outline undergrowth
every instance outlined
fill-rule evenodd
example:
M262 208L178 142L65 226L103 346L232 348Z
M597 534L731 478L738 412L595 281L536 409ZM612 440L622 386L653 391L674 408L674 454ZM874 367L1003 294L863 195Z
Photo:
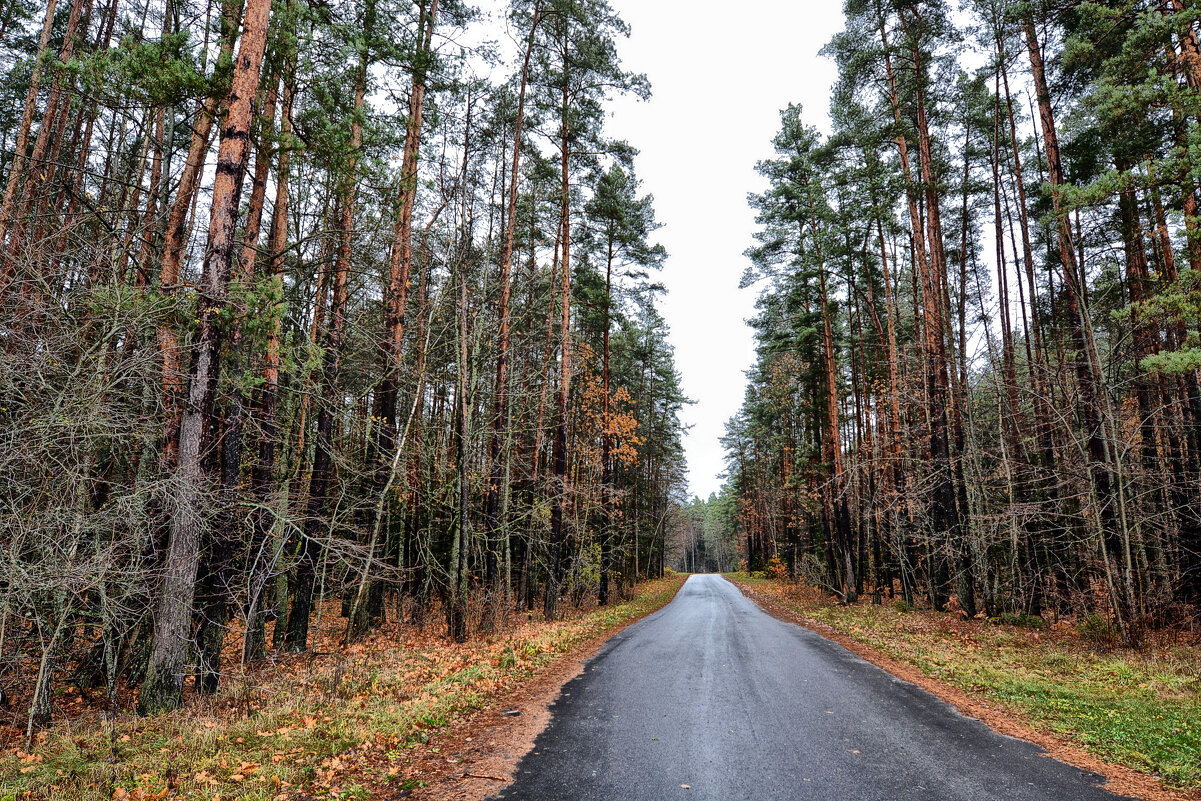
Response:
M81 715L41 733L31 748L13 748L0 753L0 800L49 799L56 801L156 801L167 798L195 801L282 801L293 798L367 799L374 796L363 784L363 767L370 762L371 774L397 791L421 786L421 776L408 776L401 766L416 748L437 751L434 735L456 718L485 707L502 692L529 678L584 641L666 604L682 584L682 577L673 576L639 585L631 599L551 623L525 618L498 634L455 645L430 631L384 635L315 660L300 658L233 680L213 701L193 698L178 712L150 717Z

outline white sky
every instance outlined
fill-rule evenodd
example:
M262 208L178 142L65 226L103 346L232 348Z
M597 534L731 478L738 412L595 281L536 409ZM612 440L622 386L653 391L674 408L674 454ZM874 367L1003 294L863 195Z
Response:
M736 4L699 0L609 0L632 29L632 37L618 46L626 69L647 74L654 92L650 101L616 100L608 128L610 135L626 139L641 152L635 164L645 192L653 193L658 220L664 225L657 234L670 256L660 278L669 290L661 305L671 330L684 391L695 403L682 414L691 429L685 439L692 492L703 497L719 489L724 465L720 440L726 422L740 408L745 388L744 371L754 363L753 335L745 320L753 315L756 289L737 289L746 261L742 253L753 243L754 215L745 198L764 186L754 170L755 161L772 156L771 140L778 128L779 110L792 101L803 104L809 122L827 131L826 111L835 68L817 52L843 25L840 2L801 0L744 0Z

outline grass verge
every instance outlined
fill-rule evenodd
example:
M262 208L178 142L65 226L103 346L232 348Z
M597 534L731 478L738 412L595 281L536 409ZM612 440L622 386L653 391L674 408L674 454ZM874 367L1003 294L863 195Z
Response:
M1166 787L1186 791L1191 798L1201 786L1201 656L1194 645L1160 645L1141 652L1098 647L1086 627L1063 625L1046 629L961 619L946 613L907 610L901 605L873 605L869 600L845 607L814 588L740 574L728 575L736 584L797 614L802 621L828 627L893 659L1012 715L1033 728L1070 741L1107 762L1157 777Z
M524 617L510 623L503 632L458 644L406 628L316 659L301 657L229 681L215 700L192 699L178 712L145 718L126 715L107 721L96 714L79 715L41 734L31 749L13 748L0 753L0 801L51 799L58 801L156 801L167 798L194 801L284 801L301 798L370 799L380 783L396 793L420 786L421 780L388 765L420 749L438 752L434 736L451 722L489 706L495 699L534 677L585 642L651 612L670 601L685 577L670 576L637 586L631 599L608 606L566 613L567 618L550 623Z

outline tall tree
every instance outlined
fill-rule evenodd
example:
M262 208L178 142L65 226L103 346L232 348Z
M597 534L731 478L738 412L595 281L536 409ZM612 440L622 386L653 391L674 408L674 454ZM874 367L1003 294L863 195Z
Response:
M160 601L154 617L154 647L138 705L143 714L180 706L200 551L206 531L204 500L208 478L204 462L208 450L224 325L221 315L228 303L228 287L234 258L236 218L248 156L252 105L259 83L271 8L270 0L248 0L243 17L243 26L220 140L199 306L199 326L192 349L192 362L187 401L181 421L179 458L172 501L172 520L164 574L159 590Z

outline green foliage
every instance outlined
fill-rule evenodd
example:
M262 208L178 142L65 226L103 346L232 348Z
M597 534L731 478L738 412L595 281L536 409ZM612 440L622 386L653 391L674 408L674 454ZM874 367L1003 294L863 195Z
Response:
M1009 625L1023 628L1038 629L1043 629L1047 628L1047 623L1043 618L1024 614L1007 612L987 619L989 623L995 625Z
M1122 641L1118 629L1108 617L1099 613L1094 612L1082 615L1077 624L1077 630L1083 639L1094 647L1100 650L1107 650L1119 647Z
M510 645L506 647L499 658L499 666L503 669L507 669L516 665L518 657Z
M1172 376L1185 376L1201 369L1201 348L1193 347L1184 350L1166 351L1143 358L1139 363L1140 367L1147 372Z
M222 75L215 76L212 83L203 73L190 46L190 36L186 30L147 42L131 34L124 37L117 46L75 59L63 68L78 76L84 90L101 96L126 98L154 107L174 105L221 90L221 81L228 80Z

